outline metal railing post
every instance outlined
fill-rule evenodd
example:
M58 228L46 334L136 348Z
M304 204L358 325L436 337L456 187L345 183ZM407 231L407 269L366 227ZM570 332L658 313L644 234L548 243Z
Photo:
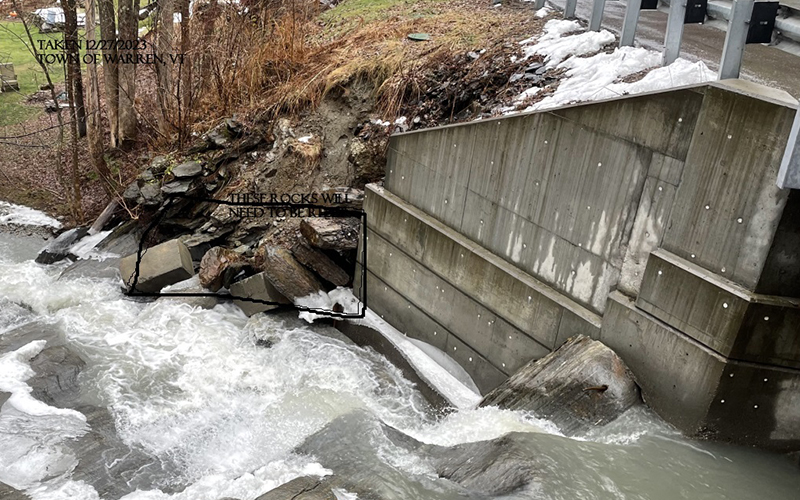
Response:
M564 19L571 19L575 18L575 13L577 4L577 0L566 0L564 14Z
M782 189L787 188L796 189L800 189L800 111L796 112L794 123L787 143L787 145L779 171L777 182L778 187Z
M740 73L742 60L748 33L748 29L753 9L754 0L734 0L731 9L731 16L728 25L719 73L719 80L723 79L738 78Z
M671 0L668 20L665 37L663 57L663 65L669 65L679 57L685 18L686 14L687 0Z
M605 0L594 0L593 7L589 24L589 31L599 31L601 27L605 4Z
M620 47L633 45L635 36L636 28L638 22L641 5L641 0L628 0L619 45Z

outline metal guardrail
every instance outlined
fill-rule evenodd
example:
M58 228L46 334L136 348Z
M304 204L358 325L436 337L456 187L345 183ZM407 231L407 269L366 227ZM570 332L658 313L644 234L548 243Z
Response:
M680 56L684 24L703 22L706 15L711 19L727 20L727 28L718 77L722 79L739 78L745 46L749 43L770 43L776 32L783 37L800 42L800 0L787 0L788 3L748 0L660 0L669 4L669 10L662 61L665 66L673 62ZM798 111L792 131L789 137L776 183L779 188L800 189L800 111ZM619 46L633 45L640 12L643 6L643 0L627 0ZM594 0L589 22L589 30L600 31L606 0ZM566 0L564 18L574 18L578 0ZM645 8L652 9L657 8L657 1L647 0ZM545 6L546 0L535 0L535 8L540 9ZM687 9L690 5L691 15L687 16Z
M779 14L775 21L775 30L782 36L796 42L800 42L800 10L793 5L787 5L781 4L781 8L784 12L784 15ZM707 13L710 18L725 21L729 21L731 16L732 2L727 0L713 0L708 2Z

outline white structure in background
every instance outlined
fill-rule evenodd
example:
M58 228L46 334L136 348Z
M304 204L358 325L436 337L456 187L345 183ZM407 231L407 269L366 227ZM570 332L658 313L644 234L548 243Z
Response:
M38 9L33 12L37 19L40 31L45 32L57 31L63 28L65 21L64 10L60 7L48 7L50 8ZM79 28L85 25L85 13L77 13L77 23Z

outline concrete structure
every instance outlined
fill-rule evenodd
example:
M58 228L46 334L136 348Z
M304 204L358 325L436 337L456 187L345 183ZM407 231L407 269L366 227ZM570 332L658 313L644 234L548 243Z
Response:
M6 92L19 91L19 86L13 64L9 63L0 63L0 92Z
M613 347L635 372L646 399L663 417L689 433L783 449L800 448L800 193L775 185L797 105L788 94L739 80L729 81L396 135L391 138L385 188L369 185L364 206L367 213L367 305L401 331L439 347L463 365L484 393L495 387L525 363L545 355L576 333L586 334Z
M191 255L187 248L181 241L174 239L144 250L130 255L120 260L119 269L123 281L132 293L141 293L150 294L160 292L162 288L191 278L194 274L194 270ZM137 269L138 263L138 275L136 275Z

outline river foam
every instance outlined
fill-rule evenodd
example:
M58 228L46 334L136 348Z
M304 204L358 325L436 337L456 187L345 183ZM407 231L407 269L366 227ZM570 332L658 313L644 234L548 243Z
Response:
M210 310L194 308L176 301L136 302L123 296L116 282L85 278L57 280L59 268L40 266L30 261L18 263L0 261L0 297L29 306L41 320L60 327L69 345L88 362L79 377L87 400L111 408L121 440L173 465L185 490L171 495L161 491L159 486L126 495L127 500L181 498L216 500L226 496L251 499L296 476L326 473L326 469L311 457L298 456L291 451L308 437L341 415L361 409L383 422L427 442L446 444L489 439L513 430L539 431L537 425L517 414L494 409L470 410L440 420L413 386L396 367L370 349L358 348L331 327L307 324L294 316L258 315L249 319L232 304L221 304ZM59 480L19 483L35 500L55 498L85 499L97 498L90 485L70 480L67 470ZM44 346L36 341L9 355L17 371L31 370L23 364ZM55 454L39 457L45 466L76 458ZM74 429L58 426L66 440L76 437ZM38 418L36 408L28 407L28 418ZM269 349L258 345L266 340L273 345ZM0 471L0 481L9 480Z
M226 497L250 500L297 476L330 474L328 457L294 451L303 443L327 430L334 436L340 417L356 414L367 415L368 427L348 430L349 453L364 453L364 443L379 443L359 460L377 460L419 498L465 498L440 478L425 457L372 435L378 423L386 424L427 445L452 446L488 440L513 433L536 455L540 472L527 487L504 499L630 498L708 499L795 498L800 485L797 472L782 458L744 449L687 441L648 411L633 413L578 440L561 437L550 424L523 413L490 408L473 409L476 396L449 415L436 414L401 372L373 350L356 346L331 327L301 321L295 314L245 316L233 305L225 302L208 311L173 300L143 302L127 299L114 280L59 277L61 266L39 266L30 260L10 259L14 252L0 253L0 303L16 303L0 319L0 337L27 321L58 330L58 338L87 363L79 375L82 403L110 409L116 434L129 447L161 464L170 476L135 476L137 487L120 496L126 500L218 500ZM45 347L36 339L0 355L0 389L13 394L0 410L0 481L24 490L35 500L100 500L91 477L83 481L76 476L83 457L73 454L70 445L87 434L87 423L71 409L55 408L29 399L30 360ZM460 379L439 364L453 384ZM336 447L323 441L320 450ZM419 488L424 482L435 489Z

